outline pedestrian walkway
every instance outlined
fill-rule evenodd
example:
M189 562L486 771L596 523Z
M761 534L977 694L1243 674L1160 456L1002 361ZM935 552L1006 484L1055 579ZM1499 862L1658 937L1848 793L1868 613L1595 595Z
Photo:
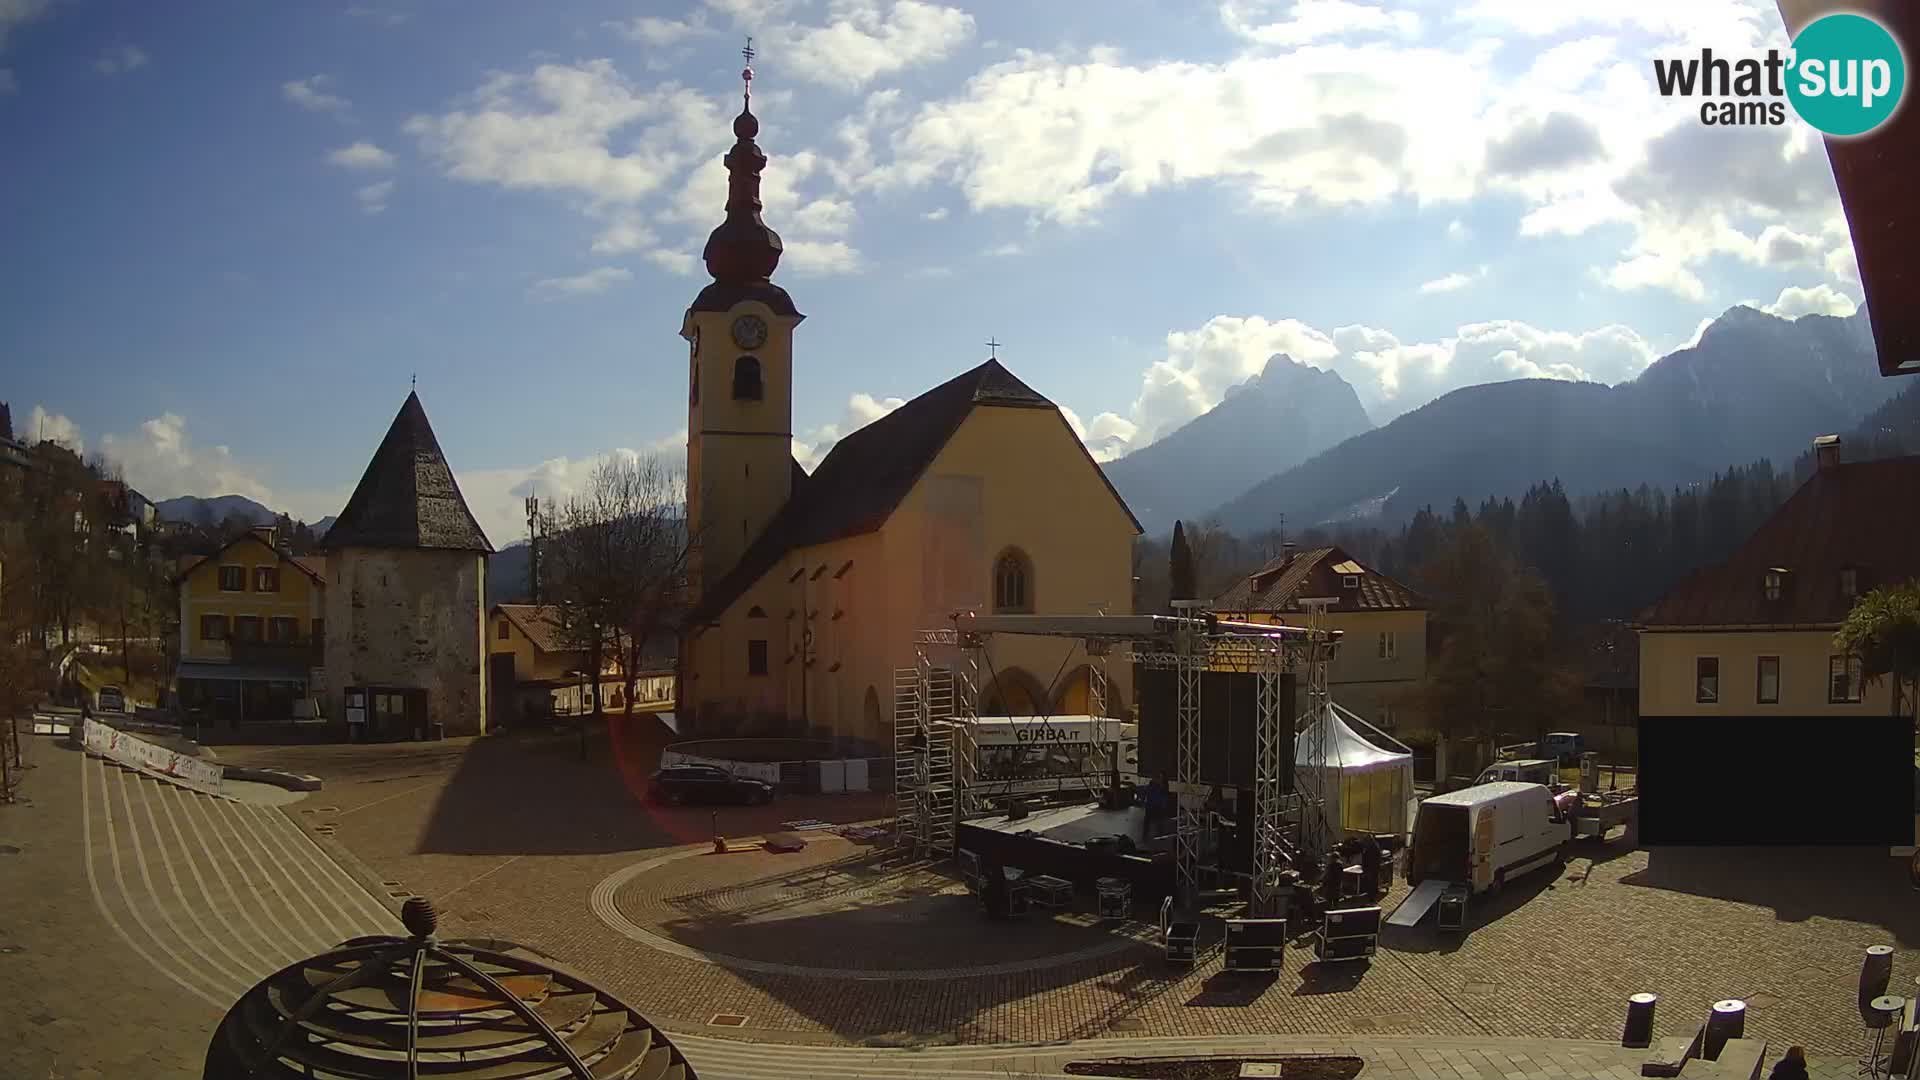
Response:
M918 1050L798 1046L772 1047L697 1035L669 1033L704 1080L823 1080L853 1076L866 1080L928 1080L939 1077L1021 1080L1065 1077L1069 1062L1121 1057L1274 1057L1296 1055L1354 1056L1366 1062L1358 1080L1628 1080L1639 1077L1646 1051L1624 1049L1610 1042L1540 1039L1447 1039L1424 1037L1269 1037L1117 1038L1023 1047L997 1046L932 1047ZM1810 1061L1815 1080L1855 1080L1856 1062L1836 1058ZM1785 1047L1769 1047L1768 1068Z
M401 932L396 918L310 841L287 817L268 804L205 795L102 760L81 756L81 807L86 876L93 900L115 937L188 993L222 1010L268 974L358 936Z

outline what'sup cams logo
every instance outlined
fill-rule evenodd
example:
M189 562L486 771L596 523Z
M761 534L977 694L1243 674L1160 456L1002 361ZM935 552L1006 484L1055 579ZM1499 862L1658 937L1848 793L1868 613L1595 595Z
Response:
M1699 111L1702 124L1718 126L1784 125L1789 105L1802 120L1828 136L1847 137L1868 134L1885 123L1899 108L1905 91L1906 59L1899 43L1887 29L1868 16L1842 12L1825 16L1804 26L1786 53L1769 49L1765 56L1730 60L1704 48L1697 57L1654 59L1653 64L1658 92L1665 97L1703 98Z

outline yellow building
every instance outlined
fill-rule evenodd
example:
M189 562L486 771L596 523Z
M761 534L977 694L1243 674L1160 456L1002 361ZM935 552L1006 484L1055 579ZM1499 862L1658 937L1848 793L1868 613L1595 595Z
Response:
M1782 779L1802 779L1804 739L1829 734L1844 742L1845 727L1820 727L1822 721L1889 717L1893 707L1891 679L1867 685L1858 658L1840 654L1832 638L1858 597L1874 588L1920 578L1920 549L1915 494L1920 492L1920 456L1842 464L1837 436L1816 439L1816 471L1725 563L1698 571L1679 583L1644 613L1639 622L1639 708L1642 757L1662 726L1695 721L1722 721L1702 726L1711 754L1712 733L1773 746Z
M504 711L500 719L506 723L592 709L594 681L582 677L589 660L587 650L573 646L562 631L560 609L557 605L495 604L489 613L489 694L495 708ZM671 706L674 700L674 667L669 650L644 650L634 680L633 705L636 710ZM626 708L625 656L610 651L603 657L598 685L604 711L619 712Z
M203 711L206 723L228 727L312 718L312 681L323 666L321 644L324 639L325 565L323 559L290 556L279 550L274 528L260 526L233 539L212 556L187 559L177 578L180 601L178 694L184 708Z
M1415 698L1426 677L1428 610L1425 600L1407 586L1355 560L1339 547L1327 547L1298 551L1288 550L1211 601L1221 617L1256 622L1300 623L1315 600L1323 601L1323 626L1343 632L1342 642L1328 669L1329 696L1339 704L1384 730L1411 732L1425 729L1425 718Z
M1081 614L1130 610L1131 547L1140 527L1057 408L992 358L839 441L811 476L792 458L793 333L803 318L784 289L769 280L782 252L779 237L760 220L759 183L766 159L754 142L759 123L745 108L733 125L738 141L724 160L731 176L725 222L713 231L703 254L713 279L686 312L680 334L689 344L688 519L696 550L689 569L695 608L683 631L679 692L683 731L724 732L760 730L883 739L891 724L893 672L914 662L913 631L942 626L956 610ZM1021 712L1084 701L1085 669L1076 642L1004 636L993 641L994 678L983 681L981 710ZM1127 705L1128 687L1116 686L1108 697L1116 714Z

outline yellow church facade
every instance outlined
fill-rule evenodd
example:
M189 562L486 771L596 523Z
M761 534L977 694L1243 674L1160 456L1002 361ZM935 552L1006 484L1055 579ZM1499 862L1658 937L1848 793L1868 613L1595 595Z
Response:
M794 336L803 319L785 290L770 281L781 252L779 237L760 219L759 176L766 160L753 141L758 121L745 108L734 124L727 217L708 242L704 257L713 280L689 308L681 332L689 347L688 522L693 545L689 585L695 603L681 634L679 700L683 732L802 734L886 742L891 731L895 671L915 664L914 632L945 626L955 611L1072 614L1131 611L1131 547L1141 528L1056 406L991 358L839 441L810 475L792 457L792 382L797 367ZM990 669L981 671L981 713L1085 712L1086 664L1076 641L1001 635L992 641ZM1131 702L1130 688L1115 670L1107 710L1119 716Z

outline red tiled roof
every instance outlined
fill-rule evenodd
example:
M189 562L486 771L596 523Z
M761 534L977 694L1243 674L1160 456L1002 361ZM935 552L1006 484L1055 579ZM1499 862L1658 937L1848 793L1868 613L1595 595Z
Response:
M1693 572L1641 615L1640 623L1651 628L1693 626L1831 626L1841 622L1853 603L1840 589L1841 570L1854 568L1859 592L1920 578L1920 455L1874 461L1837 464L1818 469L1725 563ZM1785 571L1777 601L1765 596L1765 576L1776 567Z
M217 558L235 544L251 539L256 541L260 539L250 531L241 533L225 543L210 556L188 555L180 557L176 565L175 582L183 581L194 569L207 560ZM324 558L317 556L287 556L276 551L282 562L291 564L318 584L325 585Z
M1299 599L1323 597L1339 599L1326 610L1334 612L1370 610L1423 610L1427 602L1410 588L1362 564L1336 546L1294 552L1274 560L1240 580L1212 601L1215 611L1275 613L1297 611ZM1358 588L1344 588L1345 577L1358 577Z
M496 604L494 609L506 618L542 652L571 652L580 650L566 643L562 630L559 605Z

